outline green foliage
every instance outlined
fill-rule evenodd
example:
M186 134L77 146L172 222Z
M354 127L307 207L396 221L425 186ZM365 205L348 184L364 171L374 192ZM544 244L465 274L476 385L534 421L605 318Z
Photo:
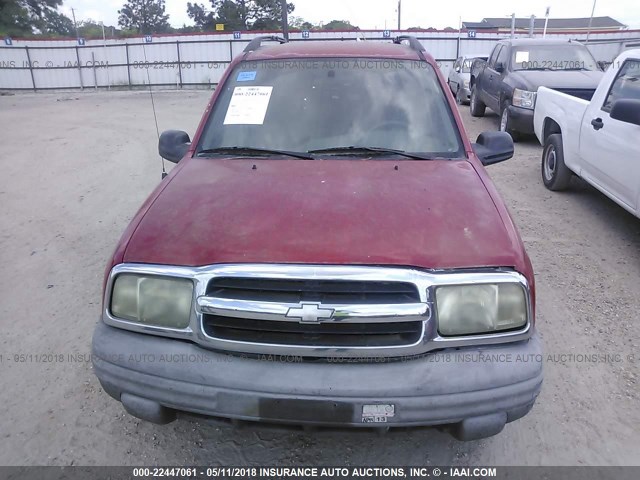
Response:
M50 36L75 37L75 30L73 22L70 18L54 10L49 10L44 13L44 17L42 21L38 23L37 28L43 35Z
M215 24L225 24L225 31L242 30L277 30L281 28L281 0L210 0L211 7L207 8L202 4L188 2L187 7L188 16L194 21L196 27L206 31L215 30ZM288 1L287 8L287 13L292 13L295 7Z
M290 16L289 19L289 26L290 30L298 31L307 30L315 30L319 28L301 17L294 16Z
M352 25L349 21L343 20L333 20L323 25L323 30L360 30L359 27Z
M8 35L19 36L28 35L41 32L43 28L47 28L47 19L57 24L61 23L60 14L56 12L56 8L62 3L62 0L0 0L0 35Z
M118 12L119 15L118 24L126 30L131 30L140 34L163 33L171 31L171 27L168 21L169 15L165 13L165 0L128 0Z
M91 19L87 19L78 22L78 34L80 37L93 38L101 38L103 35L103 28L102 24L95 21ZM110 26L105 26L105 36L112 36L115 32L114 27Z

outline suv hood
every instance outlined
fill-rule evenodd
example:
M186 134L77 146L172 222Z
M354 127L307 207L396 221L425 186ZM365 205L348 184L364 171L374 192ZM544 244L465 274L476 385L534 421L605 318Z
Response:
M512 73L511 77L518 83L527 90L536 91L541 85L553 89L561 89L565 88L574 89L596 89L604 73L600 71L546 71L522 70Z
M524 254L511 222L504 222L491 196L471 163L466 161L348 160L298 160L186 158L150 205L123 240L124 262L200 266L219 263L285 263L399 265L438 269L449 268L520 265Z

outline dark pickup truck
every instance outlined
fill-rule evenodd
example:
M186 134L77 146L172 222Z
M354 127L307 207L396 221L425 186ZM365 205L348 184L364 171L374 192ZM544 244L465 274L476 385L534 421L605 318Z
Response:
M498 42L487 61L477 59L472 66L470 84L471 91L470 106L471 115L477 117L484 116L486 106L500 115L500 130L508 132L516 140L523 134L533 134L533 116L538 88L543 86L557 90L586 100L590 100L603 74L594 58L585 46L575 41L531 39L509 39Z

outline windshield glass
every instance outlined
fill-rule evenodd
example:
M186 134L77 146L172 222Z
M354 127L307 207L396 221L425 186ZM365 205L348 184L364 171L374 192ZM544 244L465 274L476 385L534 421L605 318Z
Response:
M427 62L351 58L294 60L250 61L240 63L225 82L214 106L196 152L224 147L247 147L294 152L305 152L342 147L372 147L430 154L430 157L460 158L464 156L464 150L454 118L433 68Z
M488 57L484 56L486 57L480 57L466 58L464 61L462 65L462 73L470 73L471 71L472 66L475 60L479 60L478 59L486 61Z
M595 60L591 54L585 46L573 44L561 45L539 45L515 48L512 57L512 70L599 70Z

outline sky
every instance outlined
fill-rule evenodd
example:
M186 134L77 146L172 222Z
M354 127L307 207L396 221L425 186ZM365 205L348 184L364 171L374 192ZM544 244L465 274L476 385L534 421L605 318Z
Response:
M513 12L519 17L528 17L535 15L540 18L544 17L546 8L550 7L550 18L589 17L593 6L592 0L528 0L524 2L515 2L511 0L457 0L446 7L434 9L434 5L443 4L426 0L402 0L402 27L442 28L449 27L458 28L461 16L463 21L478 21L486 17L510 17ZM397 0L292 0L295 6L293 16L299 16L315 24L332 20L347 20L363 29L395 29L397 25ZM92 19L109 25L117 25L117 11L124 4L124 0L64 0L61 10L71 17L71 8L75 8L76 20ZM597 0L594 16L610 16L632 28L640 29L640 4L638 0ZM170 23L176 27L192 24L186 13L187 0L166 0L166 10L170 17ZM207 0L190 0L194 2L210 5Z

